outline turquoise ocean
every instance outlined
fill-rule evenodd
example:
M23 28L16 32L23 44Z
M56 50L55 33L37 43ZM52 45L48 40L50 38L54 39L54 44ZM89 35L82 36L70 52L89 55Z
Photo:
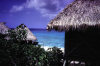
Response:
M61 32L53 31L48 31L44 29L30 29L35 36L36 36L37 40L38 41L40 45L50 47L54 47L55 46L60 48L64 48L64 37L65 39L64 35L65 37L65 32Z

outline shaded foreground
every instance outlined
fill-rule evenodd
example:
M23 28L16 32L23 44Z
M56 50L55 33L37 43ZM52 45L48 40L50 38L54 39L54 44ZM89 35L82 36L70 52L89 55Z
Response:
M48 51L46 51L42 48L41 47L40 45L34 45L34 43L27 42L26 40L21 40L26 37L25 36L24 34L26 33L17 34L11 31L7 34L0 34L0 66L2 65L3 66L62 66L63 64L63 60L62 62L63 58L63 52L58 48L57 47L49 48ZM10 39L8 40L4 38L7 37L8 35ZM22 36L17 36L20 35Z
M99 48L100 40L100 0L74 0L73 3L70 4L65 7L63 11L58 14L55 18L51 20L49 24L47 25L47 29L49 30L53 30L51 29L58 31L65 31L65 46L64 63L65 65L62 66L69 66L72 61L79 61L79 64L81 63L80 62L82 62L81 64L84 64L86 66L100 66L100 46ZM73 66L81 66L79 65L72 65Z

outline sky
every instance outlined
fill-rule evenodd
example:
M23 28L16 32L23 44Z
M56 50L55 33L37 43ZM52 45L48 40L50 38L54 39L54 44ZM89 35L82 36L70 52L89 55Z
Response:
M54 18L57 14L63 10L66 6L67 5L73 2L75 0L0 0L0 22L6 22L6 25L10 28L14 28L23 23L24 24L28 27L31 28L39 28L46 29L47 24L51 21L50 20Z

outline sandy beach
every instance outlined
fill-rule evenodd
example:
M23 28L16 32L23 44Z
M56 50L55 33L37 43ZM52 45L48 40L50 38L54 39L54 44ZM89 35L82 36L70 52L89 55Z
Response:
M46 52L48 49L49 48L53 48L51 47L46 46L42 46L40 47L45 49ZM64 52L64 48L59 48L63 51L61 52Z

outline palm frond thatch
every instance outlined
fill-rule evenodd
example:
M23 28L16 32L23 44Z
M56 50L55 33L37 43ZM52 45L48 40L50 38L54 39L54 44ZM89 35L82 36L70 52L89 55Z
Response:
M37 39L27 26L26 26L23 24L19 25L16 29L14 29L17 33L17 30L23 30L24 29L26 31L27 35L26 36L26 40L29 40L30 42L30 40L34 42L38 40Z
M86 28L89 26L99 26L100 24L100 0L75 0L74 2L69 5L61 12L53 19L52 19L48 25L47 24L47 29L51 29L62 30L69 30L71 28L75 29L78 28L79 29L81 27L85 29Z
M5 22L0 22L0 33L3 34L7 34L9 29L5 24Z

